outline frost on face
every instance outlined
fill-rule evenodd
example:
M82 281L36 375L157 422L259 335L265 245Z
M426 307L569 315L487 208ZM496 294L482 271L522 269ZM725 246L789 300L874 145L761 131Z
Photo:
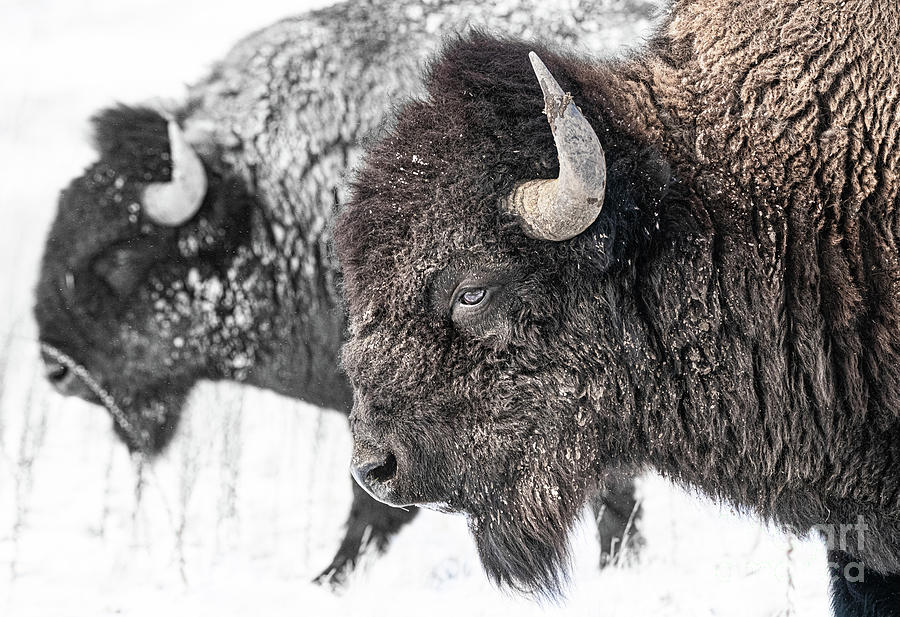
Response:
M229 379L243 380L257 356L261 337L270 327L263 319L269 311L270 285L255 271L256 260L248 248L241 248L223 275L207 267L190 267L182 278L166 282L158 278L151 281L150 299L153 307L152 316L145 336L138 336L133 330L124 329L125 346L142 344L157 347L163 366L175 368L182 364L205 366L209 361Z

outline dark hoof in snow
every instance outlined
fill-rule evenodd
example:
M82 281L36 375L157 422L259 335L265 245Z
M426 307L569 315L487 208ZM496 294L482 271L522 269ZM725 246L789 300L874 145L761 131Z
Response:
M345 586L349 575L355 570L357 563L357 559L341 558L337 555L333 562L317 576L313 579L313 583L330 589L335 592L342 590Z

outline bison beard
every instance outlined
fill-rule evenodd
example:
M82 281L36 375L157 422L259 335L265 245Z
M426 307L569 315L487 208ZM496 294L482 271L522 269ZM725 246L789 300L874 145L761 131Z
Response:
M486 513L470 515L469 528L474 536L480 558L488 576L497 584L511 587L524 594L552 597L560 594L566 581L569 566L568 533L578 513L578 509L564 508L565 503L581 503L577 501L566 502L541 500L537 503L531 502L527 504L528 510L524 512L520 509L508 512L501 502L486 505Z
M427 99L403 107L396 128L371 150L335 232L351 324L342 360L354 387L354 467L360 470L374 450L399 462L390 475L357 476L386 503L442 502L469 515L486 566L493 579L528 590L556 591L564 578L565 538L574 513L613 466L634 471L648 464L674 479L803 533L820 524L838 525L865 517L868 532L849 552L887 586L900 572L900 418L900 267L897 242L898 165L900 8L895 2L783 2L701 0L676 2L669 20L642 53L627 59L590 64L537 46L476 35L450 45L430 70ZM530 206L510 210L510 194L561 174L559 155L540 109L543 98L526 56L534 48L592 125L605 153L607 186L601 213L587 229L568 240L547 241L525 217ZM835 586L836 603L861 594L884 601L889 592L849 583ZM422 465L408 465L411 450L435 449ZM538 490L520 490L530 480Z
M485 503L461 508L469 512L469 528L475 539L480 559L489 578L498 585L511 588L525 595L547 598L559 597L566 587L570 567L569 532L581 511L577 506L585 500L584 490L563 489L571 478L560 478L543 485L555 487L546 493L531 489L526 496L509 491L509 487L522 487L521 483L514 481L494 491L506 496ZM594 504L596 516L616 521L613 534L600 531L601 538L617 538L612 542L635 542L633 524L638 513L631 492L630 482L623 482L622 478L610 477ZM601 549L604 555L615 556L619 547L606 545ZM619 491L623 493L617 505L614 495ZM534 488L534 477L524 485ZM613 513L616 505L622 509Z

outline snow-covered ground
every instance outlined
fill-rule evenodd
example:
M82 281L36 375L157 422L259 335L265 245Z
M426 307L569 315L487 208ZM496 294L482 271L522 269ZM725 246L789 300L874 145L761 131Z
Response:
M676 489L656 476L643 479L645 552L637 564L596 571L597 547L587 521L575 536L575 570L568 598L558 605L540 605L499 592L485 581L462 519L426 512L399 536L388 554L359 573L339 596L308 582L327 562L337 544L350 498L346 469L350 445L342 417L269 394L233 385L203 385L194 395L186 428L164 460L138 475L123 448L113 439L107 415L96 407L57 396L42 383L30 312L31 294L44 234L53 214L57 191L94 157L86 139L86 118L102 104L176 96L238 37L277 18L326 1L257 0L251 3L220 3L209 0L2 0L0 7L0 249L0 616L284 615L621 615L694 617L700 615L825 615L827 610L824 550L816 542L794 540Z

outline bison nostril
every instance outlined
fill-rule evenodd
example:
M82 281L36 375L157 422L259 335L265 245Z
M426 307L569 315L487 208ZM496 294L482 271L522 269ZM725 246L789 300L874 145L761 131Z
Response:
M69 374L69 368L61 363L53 362L47 363L45 372L46 378L52 383L57 384L65 381Z
M80 395L79 381L76 371L66 363L59 361L45 353L42 359L44 363L44 376L54 389L65 396L74 395Z
M371 469L366 475L366 479L371 483L383 483L390 480L395 476L397 469L397 460L393 453L388 453L383 462L379 465Z
M354 456L354 461L351 465L351 473L358 484L376 499L389 503L389 495L396 488L393 482L398 474L398 460L393 452L367 448L358 448Z

